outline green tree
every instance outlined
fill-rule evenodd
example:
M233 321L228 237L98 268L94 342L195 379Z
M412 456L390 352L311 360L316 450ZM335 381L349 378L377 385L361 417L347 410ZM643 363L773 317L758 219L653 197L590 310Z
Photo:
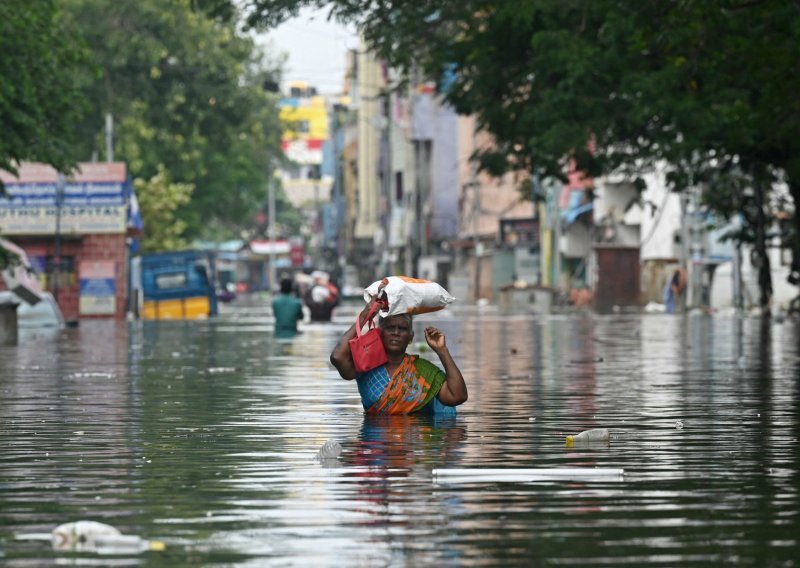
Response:
M794 253L792 278L800 279L800 136L799 73L795 72L800 53L800 5L780 0L703 0L680 2L651 2L608 0L424 0L404 2L360 0L255 0L248 5L250 25L274 25L306 6L329 7L331 17L358 24L372 48L394 65L409 72L416 67L437 80L440 91L459 113L476 115L480 126L495 136L496 146L475 156L485 170L495 174L519 167L544 176L563 177L565 160L570 157L591 176L622 170L634 176L663 161L672 166L668 178L674 189L705 184L710 202L723 214L741 210L743 181L749 182L758 199L752 201L751 234L761 259L762 305L768 302L770 284L764 237L767 220L763 209L774 181L784 178L790 188L795 210L790 235Z
M83 155L105 157L104 122L106 113L113 114L115 125L115 159L126 161L134 178L151 179L163 168L175 183L194 185L192 199L175 211L176 218L185 224L185 238L239 234L243 224L265 201L268 165L280 156L280 132L275 95L261 88L266 78L277 75L280 61L271 61L257 49L252 39L239 32L234 21L213 20L187 0L149 0L114 2L103 0L61 0L75 34L85 37L101 77L83 76L84 91L94 111L81 125ZM153 231L151 219L144 218L146 231Z
M16 173L16 166L23 161L43 161L63 171L69 171L77 161L74 126L80 119L85 108L76 76L84 73L88 64L87 53L79 39L63 31L61 14L53 0L43 0L32 2L20 0L4 0L0 5L0 130L0 168ZM0 196L4 192L0 181Z
M3 247L2 243L0 243L0 271L10 266L14 266L19 263L20 260L18 256Z
M194 187L190 184L172 182L164 166L159 166L157 174L148 180L138 178L133 182L138 198L142 217L147 220L141 246L142 252L152 252L183 249L188 247L188 243L183 236L186 223L176 218L176 211L190 202Z

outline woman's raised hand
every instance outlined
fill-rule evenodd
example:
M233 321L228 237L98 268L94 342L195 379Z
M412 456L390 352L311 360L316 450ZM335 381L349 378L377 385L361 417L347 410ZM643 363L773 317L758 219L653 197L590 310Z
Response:
M431 349L438 353L440 351L446 348L446 344L445 335L435 327L430 326L425 328L424 332L426 340Z

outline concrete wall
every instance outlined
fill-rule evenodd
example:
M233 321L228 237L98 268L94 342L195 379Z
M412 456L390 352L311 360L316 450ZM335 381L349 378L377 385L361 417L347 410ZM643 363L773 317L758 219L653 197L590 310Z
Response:
M379 97L384 81L379 64L361 41L358 57L358 90L359 98L355 102L358 115L357 204L357 216L355 220L355 239L372 240L378 229L379 183L378 164L380 141L381 115L379 104Z

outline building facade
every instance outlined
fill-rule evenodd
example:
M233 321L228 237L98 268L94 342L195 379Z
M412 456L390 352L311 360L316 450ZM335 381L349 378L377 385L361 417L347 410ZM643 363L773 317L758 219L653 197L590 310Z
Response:
M25 250L44 290L53 294L67 321L85 318L124 318L127 312L128 290L128 252L127 239L129 212L132 190L124 163L80 163L74 175L63 176L50 166L36 163L22 163L17 175L0 170L7 196L0 198L0 234L14 242Z

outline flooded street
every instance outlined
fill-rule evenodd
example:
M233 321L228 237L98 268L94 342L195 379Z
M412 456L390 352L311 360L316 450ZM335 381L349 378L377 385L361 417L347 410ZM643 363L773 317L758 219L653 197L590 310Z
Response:
M452 308L415 320L416 340L428 321L441 328L468 384L470 397L455 419L364 416L355 383L340 380L327 358L337 339L355 318L356 308L343 307L329 324L304 324L302 334L290 340L274 340L271 317L265 303L224 307L223 316L208 322L84 322L53 337L24 334L17 347L0 347L0 564L11 567L71 565L131 566L309 566L714 565L797 566L800 536L800 324L731 317L591 314L501 317L494 309ZM79 520L101 521L128 533L166 543L165 551L114 555L54 551L49 542L14 538L17 534L48 533L59 524ZM505 482L485 478L450 481L432 476L439 468L584 468L622 468L623 477ZM567 448L564 437L595 426L610 429L610 444ZM338 459L317 460L319 448L332 439L344 449Z

